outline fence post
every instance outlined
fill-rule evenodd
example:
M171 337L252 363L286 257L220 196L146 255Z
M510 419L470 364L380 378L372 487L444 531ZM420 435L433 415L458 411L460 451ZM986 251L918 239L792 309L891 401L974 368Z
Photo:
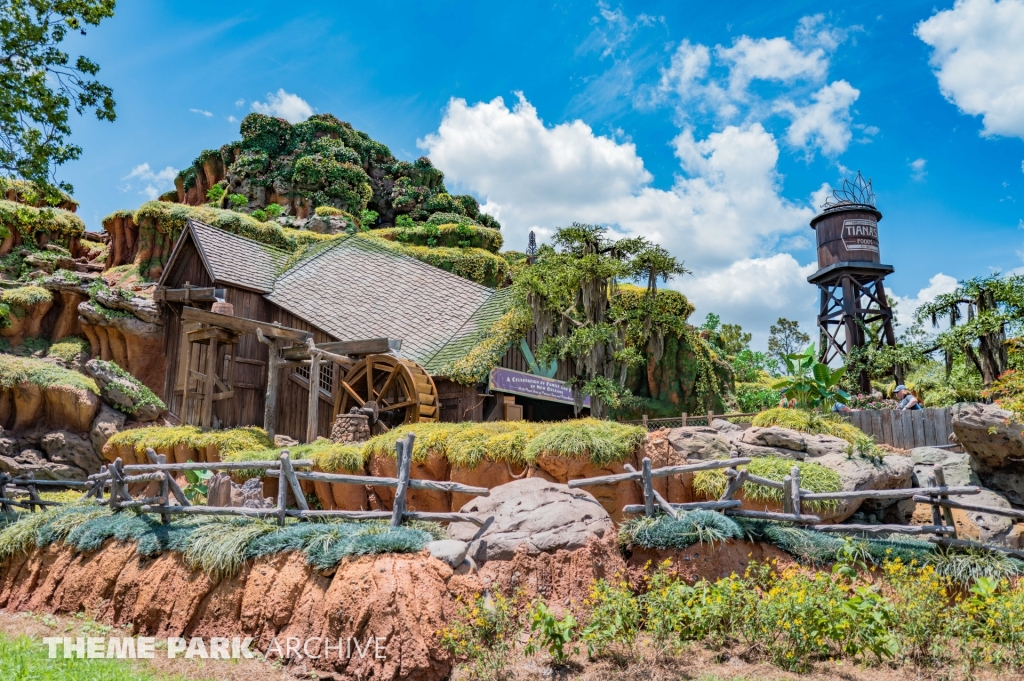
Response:
M714 415L714 414L713 410L708 410L707 415L707 427L711 427Z
M791 475L786 475L783 479L783 512L786 514L794 514L792 486L793 480Z
M651 518L654 514L654 495L651 471L651 462L649 457L645 457L642 462L643 492L645 508L645 515Z
M284 450L280 456L281 465L278 480L277 509L278 525L283 527L285 525L286 513L286 502L288 485L288 481L285 475L285 461L289 456L288 450Z
M287 451L282 453L281 458L281 475L280 479L282 484L286 481L291 488L296 500L296 504L300 510L310 510L305 499L304 493L298 480L295 476L293 468L290 461L290 456Z
M32 483L35 479L35 473L30 471L29 476L30 481L27 485L27 488L29 496L30 511L34 513L36 510L37 504L33 502L41 501L41 498L38 493L36 485ZM44 504L38 504L39 510L44 510Z
M398 468L398 485L396 491L391 522L391 527L400 527L407 504L407 493L409 482L415 435L409 432L403 442L396 443L396 449Z
M746 470L737 471L735 468L731 468L726 471L726 474L729 479L725 490L719 500L722 501L731 501L741 488L748 474Z
M791 506L792 504L792 512L796 515L801 515L800 486L800 472L798 467L794 465L791 469L790 478L791 476L791 487L790 491L792 495Z
M687 427L688 413L686 412L682 412L681 419L681 426L683 427Z
M946 507L942 507L942 513L946 523L952 531L953 539L957 538L956 528L951 508ZM935 464L933 469L936 486L945 487L946 483L943 469L941 464ZM948 500L948 495L942 494L938 498L944 500ZM933 506L933 510L937 510L938 506Z
M940 507L935 504L931 505L932 519L932 525L939 527L943 526L943 516ZM933 473L930 473L927 477L927 483L929 487L936 487L937 485L936 477L933 468ZM934 496L930 498L934 499Z
M648 418L646 414L642 414L642 424L645 430L648 429Z
M3 472L0 472L0 499L6 500L0 503L0 510L7 514L13 513L12 507L6 502L7 497L6 486L9 475Z
M119 504L123 501L131 501L132 498L124 482L123 467L122 459L118 457L109 469L111 476L111 494L109 503L109 507L115 511L119 510Z

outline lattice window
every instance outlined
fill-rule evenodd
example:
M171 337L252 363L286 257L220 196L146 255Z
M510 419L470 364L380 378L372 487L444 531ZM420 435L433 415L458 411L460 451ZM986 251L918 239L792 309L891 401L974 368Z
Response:
M319 384L320 391L330 397L332 394L334 370L334 364L329 362L320 363ZM308 385L310 373L309 367L299 367L294 370L294 373L300 380Z

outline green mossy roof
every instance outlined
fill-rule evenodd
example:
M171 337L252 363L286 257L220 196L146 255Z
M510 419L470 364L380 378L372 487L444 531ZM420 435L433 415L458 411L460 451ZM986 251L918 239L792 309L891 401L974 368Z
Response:
M86 390L95 394L100 394L94 380L77 372L62 368L41 360L27 357L21 357L0 353L0 389L8 389L20 383L26 382L44 389L53 386L65 386L76 389Z

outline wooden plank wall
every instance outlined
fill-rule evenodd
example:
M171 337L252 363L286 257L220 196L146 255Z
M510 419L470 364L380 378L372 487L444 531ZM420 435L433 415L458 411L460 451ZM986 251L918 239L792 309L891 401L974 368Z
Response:
M847 420L874 438L876 442L903 449L912 449L917 447L946 445L950 444L949 439L952 429L950 408L926 408L922 410L905 411L887 410L866 410L844 415Z

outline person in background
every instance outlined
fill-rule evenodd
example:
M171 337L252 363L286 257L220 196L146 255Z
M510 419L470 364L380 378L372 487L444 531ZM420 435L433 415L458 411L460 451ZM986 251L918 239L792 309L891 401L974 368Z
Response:
M900 400L897 410L921 410L923 407L920 401L914 394L909 391L905 385L901 384L894 389L895 398Z
M859 410L842 403L836 402L832 408L832 412L842 414L854 412Z

